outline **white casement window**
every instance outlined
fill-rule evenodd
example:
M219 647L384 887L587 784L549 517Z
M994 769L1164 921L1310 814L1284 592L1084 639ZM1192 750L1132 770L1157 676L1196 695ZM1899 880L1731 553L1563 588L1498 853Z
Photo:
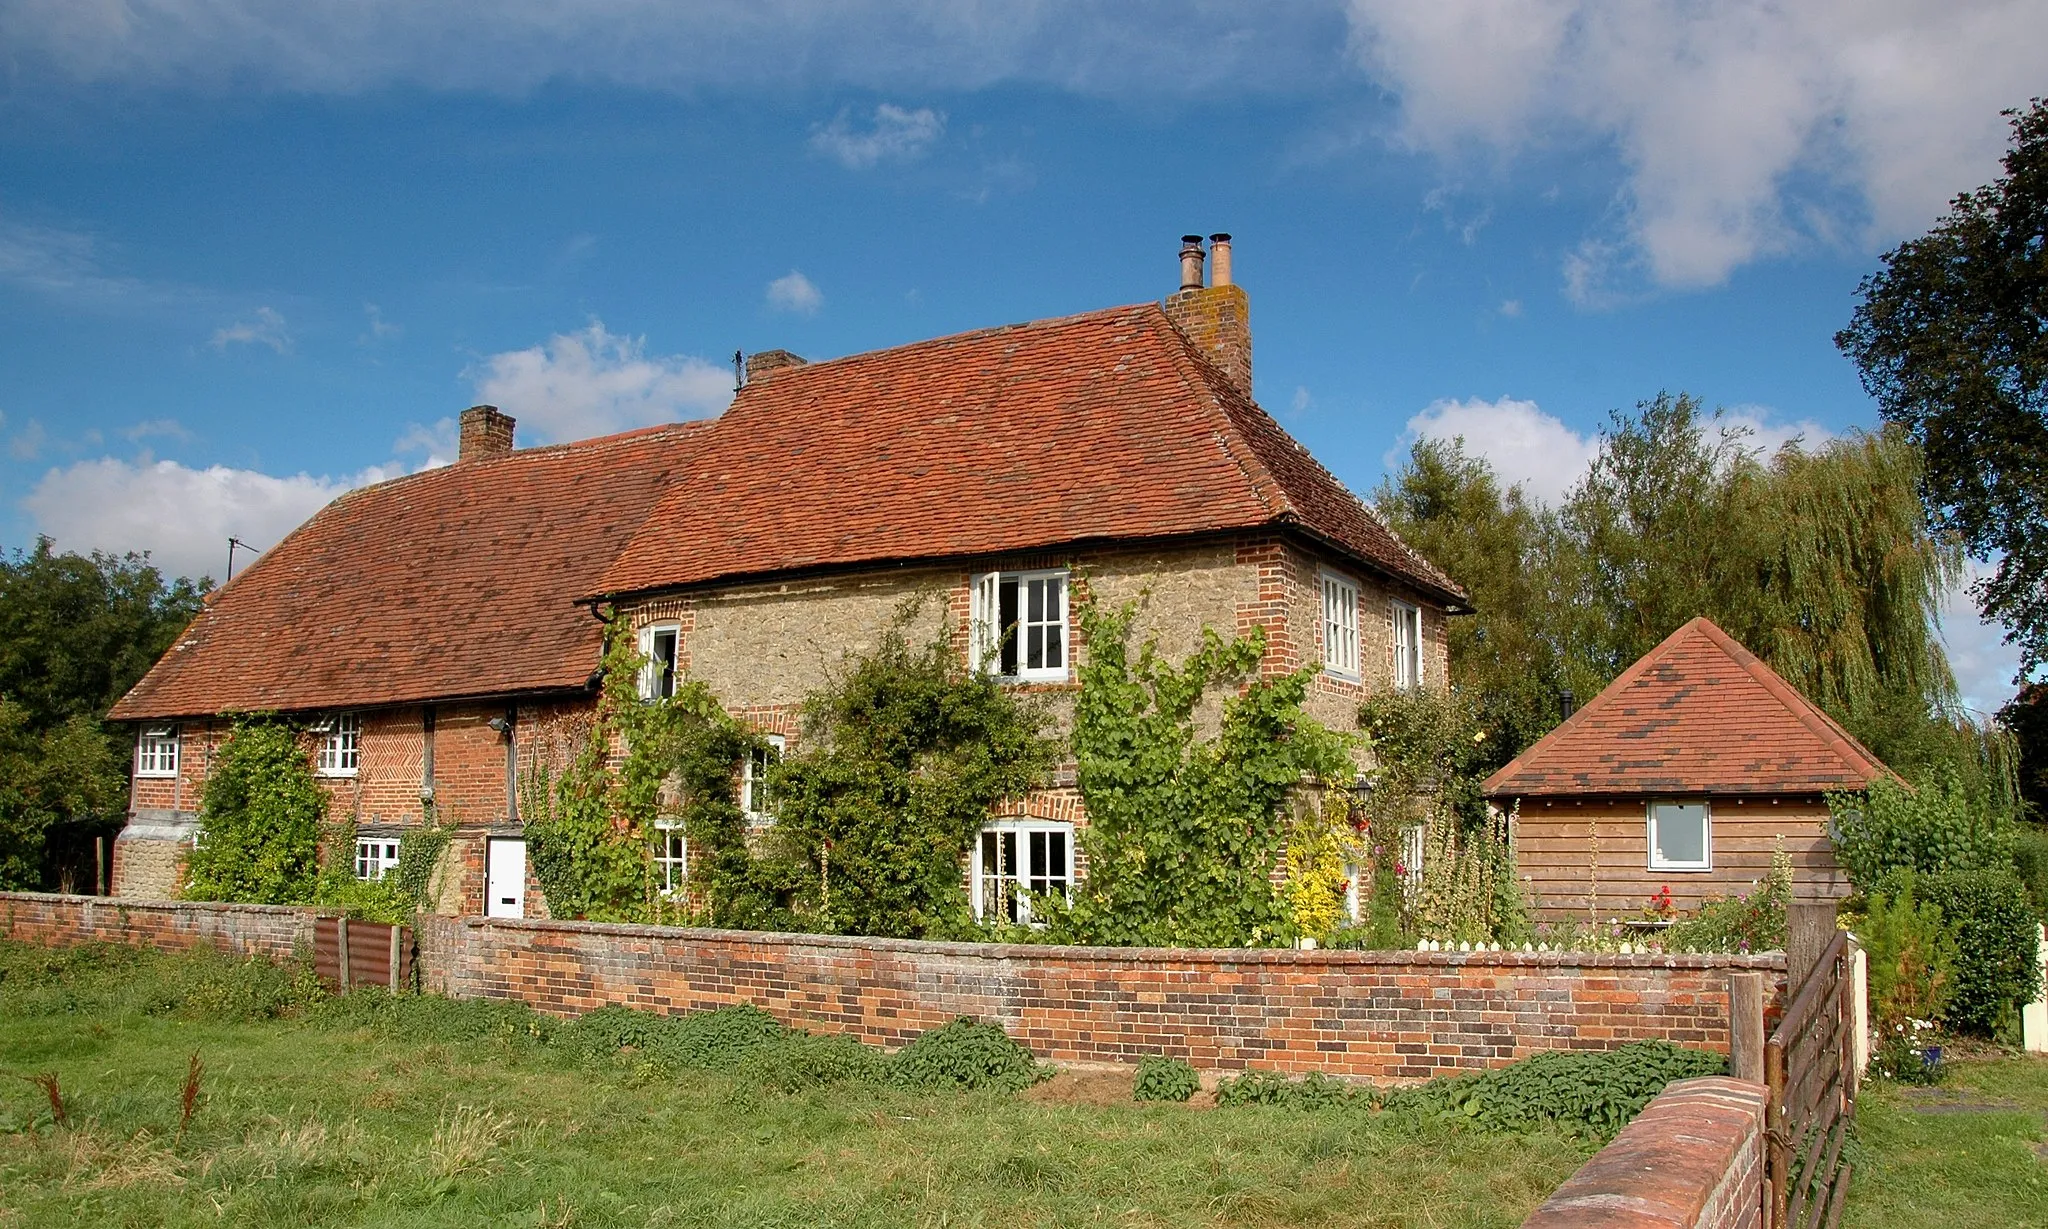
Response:
M751 750L743 761L740 788L740 806L750 824L762 827L774 821L774 801L768 778L770 770L781 761L786 745L785 736L778 734L764 735L766 745Z
M1396 600L1392 605L1394 685L1398 689L1413 689L1423 684L1422 626L1420 607Z
M1694 801L1654 801L1648 804L1647 824L1648 828L1649 869L1661 871L1711 871L1711 830L1709 808L1704 800Z
M1425 824L1418 823L1402 830L1401 835L1401 868L1408 886L1411 890L1419 888L1421 884L1426 847L1427 830Z
M326 719L314 727L321 739L316 755L316 773L322 776L348 777L356 775L359 769L361 724L359 715L345 712Z
M400 840L396 838L360 838L356 839L355 872L357 878L367 880L380 880L396 868L399 861Z
M639 634L639 649L643 662L639 683L640 698L651 700L670 699L676 692L681 628L672 622L642 627Z
M1066 681L1069 668L1067 574L1065 570L1020 572L989 572L972 577L970 652L974 669L1021 681Z
M1320 574L1322 601L1322 647L1324 668L1327 672L1353 679L1359 678L1359 587L1348 578L1326 571Z
M179 731L174 724L143 727L138 734L135 775L144 778L171 778L177 775L179 764Z
M1029 893L1044 895L1056 892L1070 899L1073 885L1074 830L1072 824L1040 821L1002 821L985 826L973 851L971 861L972 907L977 919L1029 923L1031 919Z
M688 863L687 840L679 820L668 819L656 821L654 860L655 882L663 896L674 896L686 887Z

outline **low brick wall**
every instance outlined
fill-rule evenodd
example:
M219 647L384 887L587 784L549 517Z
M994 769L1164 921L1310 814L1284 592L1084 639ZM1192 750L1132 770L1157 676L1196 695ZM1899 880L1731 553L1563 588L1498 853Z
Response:
M1545 1049L1599 1049L1650 1037L1724 1052L1728 1045L1726 975L1733 969L1783 970L1783 957L1254 950L1166 950L967 944L522 920L432 917L420 922L421 961L426 987L455 996L517 999L565 1015L615 1003L658 1012L700 1010L748 1000L792 1024L893 1046L962 1014L997 1021L1042 1057L1065 1062L1130 1062L1152 1053L1179 1057L1205 1068L1260 1068L1386 1079L1414 1079L1503 1064Z
M1755 1229L1763 1225L1766 1196L1764 1134L1767 1091L1763 1085L1717 1076L1673 1083L1524 1222L1524 1229Z
M315 910L301 907L137 900L127 898L0 892L0 934L10 939L59 948L97 940L180 951L201 945L281 961L290 959L298 948L311 949Z

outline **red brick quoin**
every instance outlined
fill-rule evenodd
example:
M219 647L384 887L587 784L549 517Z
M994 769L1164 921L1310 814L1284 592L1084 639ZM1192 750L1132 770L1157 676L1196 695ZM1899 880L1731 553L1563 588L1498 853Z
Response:
M1041 1057L1064 1062L1133 1062L1146 1055L1169 1055L1209 1069L1246 1067L1403 1081L1496 1066L1548 1049L1603 1049L1646 1038L1723 1051L1727 1049L1727 973L1734 968L1782 969L1780 957L1254 950L1121 949L949 943L523 920L426 917L418 925L427 988L457 996L513 999L562 1015L616 1003L653 1012L685 1012L750 1001L790 1024L894 1047L961 1014L996 1021Z

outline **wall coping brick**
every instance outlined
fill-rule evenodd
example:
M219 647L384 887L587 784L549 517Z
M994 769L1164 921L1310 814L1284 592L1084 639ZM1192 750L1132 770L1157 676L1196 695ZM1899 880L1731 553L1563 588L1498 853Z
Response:
M858 936L531 919L468 917L456 920L468 927L605 935L634 938L799 945L893 953L975 957L993 960L1095 961L1110 964L1280 965L1307 968L1361 965L1384 965L1455 968L1477 966L1516 968L1715 969L1784 971L1785 954L1629 954L1591 952L1453 951L1256 948L1152 948L914 940Z
M253 915L297 919L337 914L343 910L306 905L273 905L246 903L186 901L19 891L0 891L0 909L16 901L55 905L87 906L117 913L165 913L222 916Z
M1524 1229L1738 1229L1761 1224L1764 1202L1763 1130L1769 1091L1762 1085L1726 1077L1706 1077L1672 1084L1523 1222Z

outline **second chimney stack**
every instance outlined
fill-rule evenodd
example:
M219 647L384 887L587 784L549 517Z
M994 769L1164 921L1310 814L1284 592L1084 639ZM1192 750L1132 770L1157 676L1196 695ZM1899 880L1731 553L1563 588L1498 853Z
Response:
M1204 252L1201 235L1183 235L1181 251L1181 289L1162 303L1167 316L1196 349L1212 363L1239 393L1248 398L1252 395L1251 335L1248 320L1248 300L1244 290L1233 282L1231 236L1225 232L1211 235L1207 254L1213 256L1212 281L1203 285Z
M507 454L513 450L516 419L489 405L477 405L464 410L459 418L459 442L458 461Z

